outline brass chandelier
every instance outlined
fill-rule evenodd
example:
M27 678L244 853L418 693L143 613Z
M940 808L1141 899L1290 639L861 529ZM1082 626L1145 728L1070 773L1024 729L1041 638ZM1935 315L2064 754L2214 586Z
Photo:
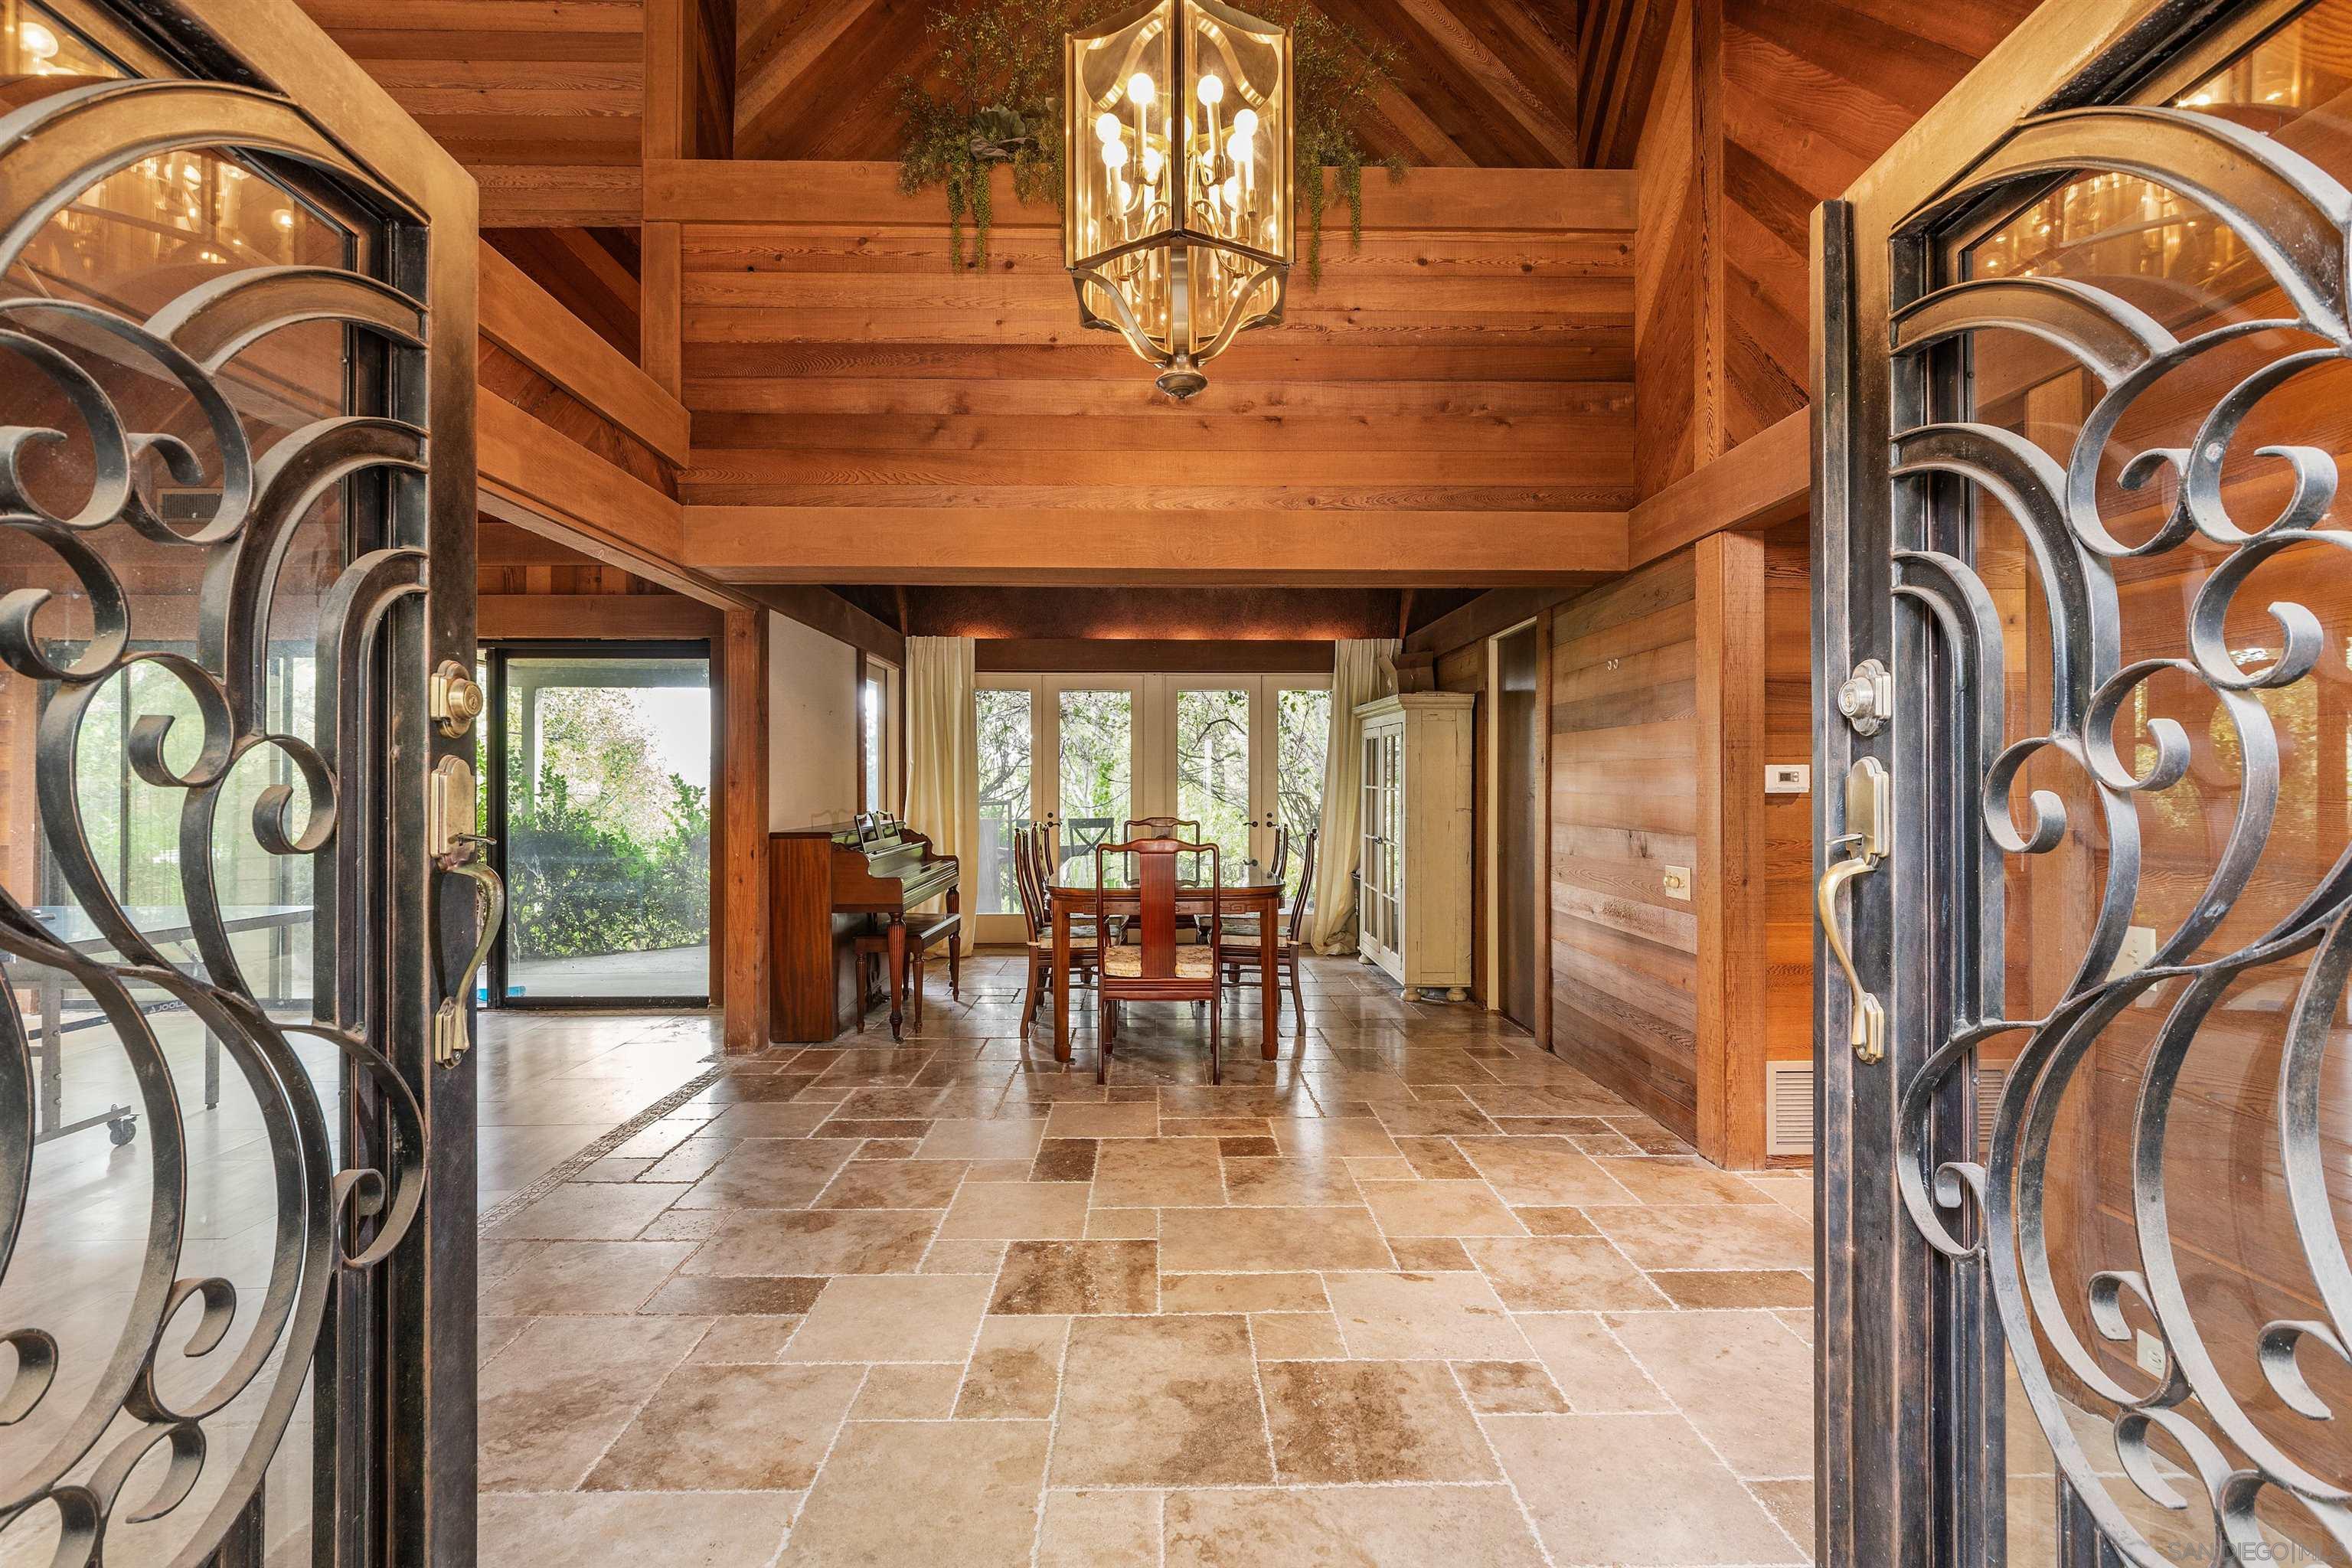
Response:
M1066 37L1065 252L1086 327L1118 331L1140 356L1160 368L1159 387L1181 401L1207 384L1201 368L1245 329L1279 322L1294 252L1292 43L1286 29L1214 0L1151 0L1093 30Z

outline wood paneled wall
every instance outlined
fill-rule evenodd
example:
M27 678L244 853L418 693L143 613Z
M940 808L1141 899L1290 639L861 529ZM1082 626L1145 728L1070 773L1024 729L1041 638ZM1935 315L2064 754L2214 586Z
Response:
M1804 1060L1812 1057L1813 994L1812 797L1809 793L1763 795L1760 875L1763 886L1765 990L1763 1060ZM1772 531L1764 537L1763 763L1811 764L1812 754L1810 545L1809 526L1801 521Z
M1927 6L1906 0L1675 0L1668 24L1642 19L1665 39L1634 162L1643 181L1635 335L1640 392L1635 444L1642 492L1645 499L1806 405L1810 213L1819 202L1840 194L2023 18L2037 0L1955 0ZM1634 0L1608 0L1603 14Z
M1697 589L1695 555L1686 551L1572 601L1553 613L1551 668L1551 1049L1689 1141L1697 1137L1698 926L1695 902L1667 896L1665 868L1695 868L1698 851Z
M639 0L415 0L393 7L370 0L300 0L306 12L437 141L457 157L480 184L484 226L635 223L639 210L642 118L645 102L644 9Z
M1595 209L1586 229L1528 227L1456 198L1444 171L1429 171L1393 195L1354 250L1340 233L1327 240L1320 284L1298 269L1283 327L1251 333L1212 366L1209 390L1180 405L1155 391L1149 368L1110 335L1079 331L1052 216L1003 205L987 270L950 272L944 227L925 208L884 205L880 219L824 221L820 206L799 223L693 221L682 225L684 400L694 412L694 449L680 492L689 506L760 505L764 525L855 531L860 509L877 518L934 517L944 531L971 510L1065 517L1074 527L1165 531L1171 566L1183 563L1184 542L1170 514L1199 510L1297 514L1300 530L1330 530L1335 511L1484 513L1616 510L1633 499L1632 234ZM872 167L877 196L892 171Z

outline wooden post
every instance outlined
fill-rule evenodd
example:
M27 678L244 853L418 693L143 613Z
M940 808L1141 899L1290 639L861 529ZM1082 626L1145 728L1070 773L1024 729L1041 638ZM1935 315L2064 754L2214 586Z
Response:
M646 223L641 227L640 363L646 374L674 397L682 396L682 228L677 223Z
M1553 817L1551 783L1553 773L1553 624L1557 606L1539 611L1536 623L1537 662L1536 718L1541 741L1538 769L1538 840L1541 853L1538 868L1535 923L1537 984L1532 1023L1537 1040L1546 1051L1556 1051L1552 1028L1552 952Z
M770 968L768 666L768 613L762 609L729 609L725 616L724 707L726 744L722 770L720 813L725 850L722 867L724 924L719 938L725 952L724 1030L726 1047L730 1053L760 1050L769 1044Z
M1763 794L1765 668L1764 545L1754 534L1717 533L1696 545L1697 865L1695 869L1697 924L1696 1129L1700 1153L1728 1168L1755 1168L1765 1164L1766 966Z

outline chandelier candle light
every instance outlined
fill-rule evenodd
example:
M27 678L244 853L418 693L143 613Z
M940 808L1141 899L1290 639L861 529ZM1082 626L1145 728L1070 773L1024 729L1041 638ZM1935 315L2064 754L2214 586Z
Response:
M1113 18L1099 30L1067 36L1066 74L1066 256L1085 326L1119 331L1139 354L1160 368L1159 387L1181 401L1207 385L1201 368L1245 329L1279 322L1294 253L1292 54L1287 30L1214 0L1158 0Z

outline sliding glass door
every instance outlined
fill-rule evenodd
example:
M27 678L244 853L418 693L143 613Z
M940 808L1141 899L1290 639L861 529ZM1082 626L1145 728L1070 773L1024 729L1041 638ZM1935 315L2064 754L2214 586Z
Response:
M707 644L503 644L487 652L492 731L485 831L493 836L511 897L505 934L492 956L485 1000L498 1005L707 1005L709 993L711 709Z

